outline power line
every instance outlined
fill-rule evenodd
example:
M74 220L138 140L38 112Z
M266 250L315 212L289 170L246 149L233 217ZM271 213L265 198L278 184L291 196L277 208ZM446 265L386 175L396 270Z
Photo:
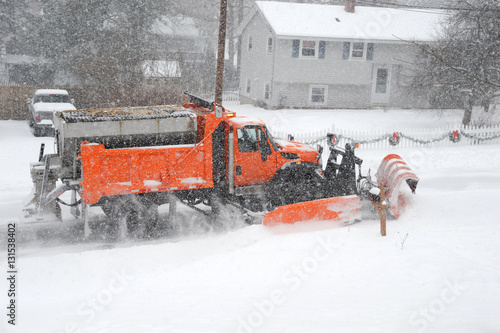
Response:
M500 8L483 8L485 7L477 8L451 7L447 7L439 6L440 7L433 6L433 7L421 5L401 4L396 2L380 1L374 2L376 1L368 1L358 0L357 4L359 3L376 7L380 7L389 6L404 10L405 8L410 9L420 9L429 10L433 9L440 10L465 11L479 11L483 10L494 11L500 11Z

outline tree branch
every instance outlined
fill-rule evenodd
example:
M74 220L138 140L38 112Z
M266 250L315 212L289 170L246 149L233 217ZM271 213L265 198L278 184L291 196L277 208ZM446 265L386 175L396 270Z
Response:
M396 38L404 42L415 45L416 46L426 53L433 57L452 70L460 74L473 79L479 81L497 88L500 88L500 84L494 83L479 77L468 72L469 71L462 70L454 66L449 63L439 55L437 54L433 51L426 48L419 44L414 41L409 41L398 37L394 35L392 35Z

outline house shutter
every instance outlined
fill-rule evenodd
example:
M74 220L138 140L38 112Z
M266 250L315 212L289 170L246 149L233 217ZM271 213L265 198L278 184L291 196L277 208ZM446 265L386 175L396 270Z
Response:
M299 57L300 47L300 40L293 40L292 49L292 56L293 58L297 58Z
M373 60L374 44L375 43L368 43L367 45L367 49L366 60Z
M325 41L319 41L318 56L319 59L325 59L326 43Z
M349 59L350 47L350 42L344 42L343 47L343 51L342 58L343 60L347 60Z

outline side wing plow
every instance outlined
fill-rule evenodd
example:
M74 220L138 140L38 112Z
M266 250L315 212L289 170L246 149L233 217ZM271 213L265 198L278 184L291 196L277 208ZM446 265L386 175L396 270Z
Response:
M378 184L383 185L386 190L386 197L390 206L389 213L396 218L400 217L401 212L404 208L408 198L401 191L401 186L405 181L413 194L415 192L419 179L416 175L400 156L395 154L390 154L385 157L379 167L376 174Z

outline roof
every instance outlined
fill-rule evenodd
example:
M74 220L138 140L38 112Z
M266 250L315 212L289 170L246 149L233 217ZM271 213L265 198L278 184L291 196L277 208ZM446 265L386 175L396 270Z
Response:
M446 12L437 10L416 10L357 6L354 13L347 13L343 6L263 1L256 1L256 5L250 14L247 23L258 10L268 23L273 32L280 37L312 37L330 39L349 39L395 41L399 39L421 41L434 41L440 28L440 24Z
M58 89L39 89L35 91L35 95L68 95L68 93L66 90Z
M169 77L172 78L176 78L181 77L181 70L178 61L153 60L143 61L142 69L143 67L144 76L148 77L163 78Z
M196 25L195 19L189 17L175 16L169 17L165 16L160 19L155 21L152 28L153 32L165 35L173 35L177 36L190 37L197 37L201 36L201 31Z

